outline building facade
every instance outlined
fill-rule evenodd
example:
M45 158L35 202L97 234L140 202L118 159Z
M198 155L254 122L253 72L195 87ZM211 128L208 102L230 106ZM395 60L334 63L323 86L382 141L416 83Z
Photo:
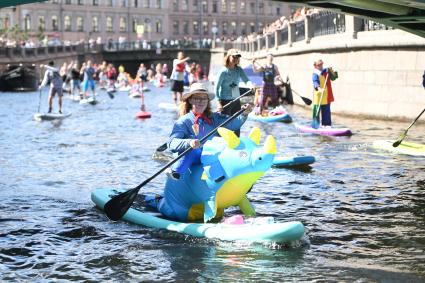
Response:
M248 34L261 29L267 24L284 15L288 16L290 12L288 4L272 1L250 0L51 0L44 2L17 6L0 10L0 31L16 25L22 30L26 31L31 38L40 38L41 33L52 39L67 40L71 42L93 39L99 39L103 42L110 40L117 41L120 37L130 41L140 40L156 41L164 39L180 39L184 37L192 38L194 40L206 38L234 38L240 35Z

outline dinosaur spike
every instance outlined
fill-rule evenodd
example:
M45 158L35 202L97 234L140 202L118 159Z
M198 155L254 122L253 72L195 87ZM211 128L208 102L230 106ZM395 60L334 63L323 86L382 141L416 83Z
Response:
M259 128L257 127L253 127L249 135L249 139L250 139L257 145L261 144L260 143L261 133Z
M224 140L225 140L229 148L233 149L240 145L240 140L233 131L227 129L222 127L221 127L217 130L219 134Z
M276 142L273 136L269 135L268 137L267 135L266 141L264 145L264 151L269 154L276 154L277 150L276 149Z

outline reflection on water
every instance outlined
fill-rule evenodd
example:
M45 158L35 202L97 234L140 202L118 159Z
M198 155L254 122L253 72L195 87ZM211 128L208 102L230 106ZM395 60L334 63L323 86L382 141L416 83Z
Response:
M335 116L337 124L350 127L355 134L348 138L322 137L297 133L291 124L263 124L248 121L241 134L247 134L254 125L261 127L263 135L272 134L277 138L279 156L314 155L317 161L305 170L295 170L272 168L254 187L249 196L260 216L272 216L279 221L301 220L307 228L307 234L301 242L289 247L270 244L228 243L194 238L179 234L142 227L122 222L111 222L89 201L92 189L103 187L132 188L163 167L165 159L152 160L153 151L166 141L176 114L171 112L159 112L158 102L171 102L168 89L154 89L145 95L146 108L153 114L151 119L144 121L133 120L141 101L129 99L125 93L118 93L113 101L103 92L99 97L101 104L83 106L66 99L64 108L73 115L60 123L32 121L32 115L38 108L38 93L1 93L0 114L0 256L0 280L5 281L54 281L58 280L103 281L235 281L239 280L262 281L341 281L422 282L425 278L425 159L391 154L371 149L370 144L377 139L397 139L409 124L374 120L360 120ZM307 124L310 110L297 106L287 107L296 122ZM421 124L410 128L408 140L424 143L425 125ZM144 193L160 192L165 176L159 176L143 188ZM236 208L230 208L229 213L237 213Z

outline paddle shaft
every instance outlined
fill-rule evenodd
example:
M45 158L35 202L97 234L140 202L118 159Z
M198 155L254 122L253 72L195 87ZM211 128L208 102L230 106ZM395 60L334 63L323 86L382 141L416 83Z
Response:
M252 90L251 89L247 91L238 97L229 102L225 105L224 105L222 109L224 109L233 103L239 100L243 97L249 94ZM162 152L163 151L167 149L167 143L165 143L163 144L156 149L156 151Z
M422 111L410 125L405 131L404 134L407 134L407 132L416 122L421 116L425 111L425 107Z
M179 155L174 159L168 163L153 175L143 182L134 188L134 190L138 190L160 174L184 156L194 148L190 147L189 147L185 150ZM200 139L200 143L202 144L207 140L213 135L216 133L217 129L224 126L237 117L243 112L246 110L244 109L240 109L240 110L227 119L222 123L211 131L207 135Z
M40 88L39 93L39 98L38 109L37 113L40 113L41 101L41 97L42 91Z
M308 98L300 95L298 92L293 89L290 89L298 96L302 98L300 99L304 100L302 101L308 105L311 105L312 101Z

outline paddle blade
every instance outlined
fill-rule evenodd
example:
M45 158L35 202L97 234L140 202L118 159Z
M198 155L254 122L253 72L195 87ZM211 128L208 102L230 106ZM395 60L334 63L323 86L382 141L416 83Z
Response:
M167 143L165 143L163 144L155 150L158 152L162 152L165 151L168 147L167 148Z
M406 135L403 134L403 136L402 134L398 140L394 142L392 146L394 147L398 147L406 136Z
M114 97L114 95L112 94L113 93L108 91L107 93L110 98L113 99Z
M313 119L312 124L311 122L311 127L315 129L318 129L320 127L320 123L317 119Z
M113 197L105 204L104 209L105 212L108 218L114 221L121 219L131 206L137 196L138 192L140 188L135 188L119 194Z
M312 100L309 99L305 97L301 96L302 99L306 105L311 105L312 104Z

